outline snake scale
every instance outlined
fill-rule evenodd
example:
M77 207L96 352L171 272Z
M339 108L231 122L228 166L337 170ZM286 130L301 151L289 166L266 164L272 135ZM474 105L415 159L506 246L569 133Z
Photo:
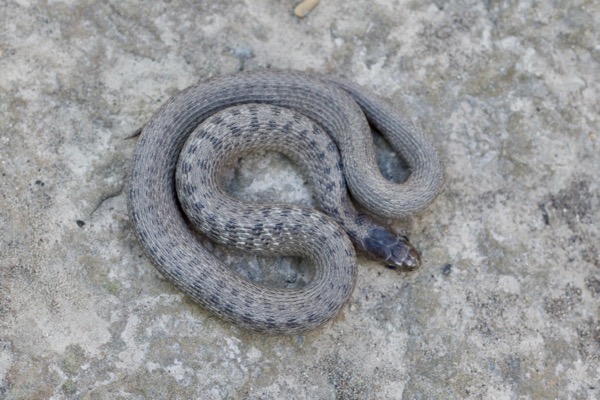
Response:
M309 73L265 70L220 77L189 87L167 101L141 129L141 136L134 152L129 189L129 212L137 237L160 272L194 300L224 319L246 328L268 333L289 334L313 329L334 317L350 297L356 278L356 256L354 247L393 268L411 270L420 266L420 256L405 237L396 234L353 206L350 196L369 212L385 218L405 217L423 209L435 198L442 185L441 164L432 143L404 119L394 107L361 87L340 78ZM281 204L257 204L234 199L224 191L221 181L224 165L244 153L258 148L284 152L301 168L313 188L315 201L321 212L300 206ZM200 243L196 230L221 243L265 254L281 254L308 258L315 266L314 278L304 287L295 289L273 288L250 281L229 269ZM407 180L400 184L385 180L377 167L370 127L379 131L408 164L411 172Z

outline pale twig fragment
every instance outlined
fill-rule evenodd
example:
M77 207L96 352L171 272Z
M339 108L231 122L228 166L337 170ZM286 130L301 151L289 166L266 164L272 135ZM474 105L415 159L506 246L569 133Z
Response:
M294 8L294 13L297 17L302 18L306 16L309 13L319 4L319 0L305 0L301 2Z

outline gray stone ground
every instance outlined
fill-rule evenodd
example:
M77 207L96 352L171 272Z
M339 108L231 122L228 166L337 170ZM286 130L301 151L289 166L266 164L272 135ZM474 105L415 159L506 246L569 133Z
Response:
M593 1L419 1L397 0L358 1L324 0L305 20L294 17L292 0L162 1L4 0L0 12L0 398L11 399L537 399L600 399L600 150L600 3ZM354 296L337 319L312 333L294 337L272 337L246 332L212 317L164 280L145 257L128 220L124 187L135 140L124 140L171 95L202 78L267 67L322 71L347 76L391 100L434 138L445 164L446 188L428 210L394 227L407 231L424 255L425 266L416 273L398 275L362 258ZM280 156L265 155L246 158L232 175L234 189L251 198L270 197L274 191L293 201L309 201L310 192L292 166ZM296 281L293 261L276 262L275 278ZM242 256L217 249L235 268ZM271 262L249 257L251 272Z

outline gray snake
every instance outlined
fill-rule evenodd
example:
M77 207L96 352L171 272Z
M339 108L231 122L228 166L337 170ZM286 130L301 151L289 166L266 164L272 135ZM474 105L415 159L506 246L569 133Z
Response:
M189 87L167 101L141 129L141 136L134 153L129 189L129 212L137 237L160 272L191 298L222 318L249 329L272 333L296 333L317 327L335 316L350 297L356 278L356 256L354 248L394 268L409 270L420 266L420 256L405 237L396 234L353 206L346 188L346 184L353 199L369 212L385 218L405 217L423 209L435 198L442 184L442 172L436 150L424 135L405 121L395 108L361 87L340 78L297 72L260 71L221 77ZM268 149L283 152L298 164L312 184L316 204L323 213L303 207L283 204L254 204L234 199L223 190L220 177L224 166L234 157L255 149ZM273 288L250 281L229 269L200 243L196 228L217 242L267 254L281 254L308 258L315 266L315 276L305 287L294 289ZM376 164L370 125L380 132L409 165L412 174L400 185L383 178Z

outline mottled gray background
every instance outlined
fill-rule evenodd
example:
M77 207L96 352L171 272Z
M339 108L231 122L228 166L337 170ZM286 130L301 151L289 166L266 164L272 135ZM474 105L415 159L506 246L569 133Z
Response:
M600 3L596 1L398 0L353 1L325 0L303 20L292 15L293 0L162 1L4 0L0 6L0 398L9 399L548 399L595 399L600 397L600 129ZM268 67L321 71L347 76L389 99L434 138L445 165L446 189L426 211L394 226L407 232L424 254L424 267L416 273L396 274L362 258L356 291L339 318L306 336L268 337L243 331L210 315L181 294L157 273L138 244L127 216L125 186L135 140L124 140L173 94L198 80L229 73ZM290 201L309 201L310 191L294 168L282 156L258 155L241 161L232 178L234 189L253 199L280 193ZM275 262L280 279L296 279L292 261ZM267 261L250 257L248 262L258 275ZM217 249L235 267L244 258Z

